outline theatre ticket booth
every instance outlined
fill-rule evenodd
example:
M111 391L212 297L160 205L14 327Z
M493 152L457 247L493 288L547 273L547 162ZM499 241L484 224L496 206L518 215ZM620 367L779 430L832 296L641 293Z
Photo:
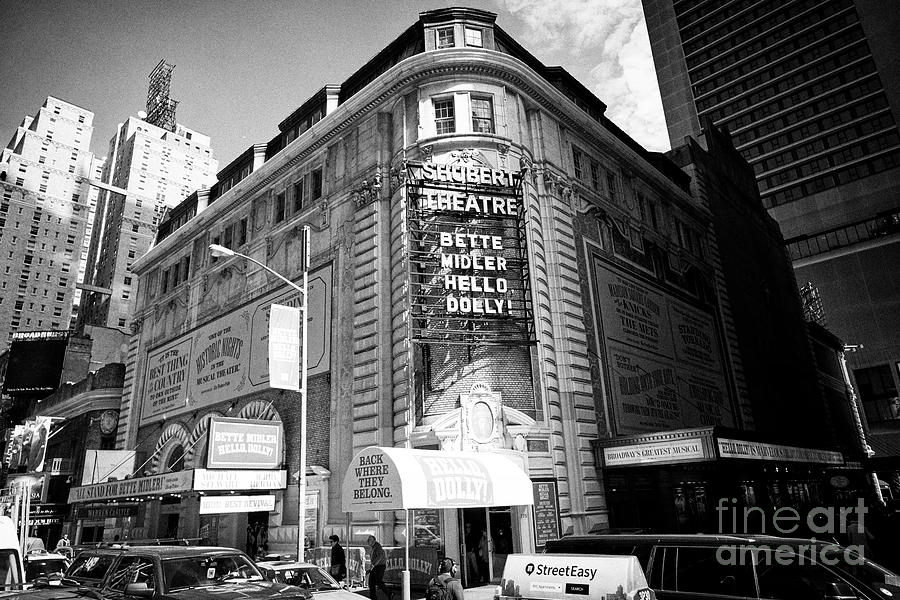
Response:
M499 550L525 552L534 551L530 506L535 502L533 485L516 451L462 452L383 447L370 447L361 451L353 458L343 481L343 510L359 518L369 511L406 511L407 526L403 532L408 556L410 542L422 535L428 536L430 526L416 515L437 519L440 525L434 529L443 537L441 554L453 558L460 566L464 584L477 585L486 580L499 581L503 567L495 561ZM477 540L468 539L464 532L466 522L471 529L478 524L487 540L482 565L467 565L466 555L473 551ZM501 530L510 537L505 547L497 548ZM474 573L481 566L486 576L481 581L472 581ZM407 574L403 591L408 599L409 582ZM404 534L412 528L414 536Z

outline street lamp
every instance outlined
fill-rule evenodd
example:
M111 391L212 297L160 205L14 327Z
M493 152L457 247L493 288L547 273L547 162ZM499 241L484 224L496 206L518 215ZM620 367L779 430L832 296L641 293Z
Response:
M308 284L309 257L309 226L303 226L301 240L302 286L299 286L271 268L251 257L234 251L218 244L211 244L209 248L212 256L219 257L239 256L259 266L297 291L301 294L301 357L300 370L301 415L298 499L298 562L304 562L305 552L306 489L307 485L306 467L307 461L307 375L308 368L307 351Z

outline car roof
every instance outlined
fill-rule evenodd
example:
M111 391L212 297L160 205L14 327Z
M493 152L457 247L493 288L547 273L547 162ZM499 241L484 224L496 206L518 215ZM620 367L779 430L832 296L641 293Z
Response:
M546 548L563 548L600 543L612 545L632 544L636 545L661 544L696 545L723 544L780 544L791 545L825 543L803 538L792 538L767 535L741 534L737 535L721 534L601 534L570 535L556 540L546 542Z
M255 564L259 567L269 568L274 570L285 569L314 568L319 568L318 565L306 562L286 561L260 561Z
M232 548L209 546L170 546L140 545L130 546L126 545L121 547L107 547L83 550L78 556L103 555L114 555L136 553L157 555L160 559L207 556L244 554L238 550Z

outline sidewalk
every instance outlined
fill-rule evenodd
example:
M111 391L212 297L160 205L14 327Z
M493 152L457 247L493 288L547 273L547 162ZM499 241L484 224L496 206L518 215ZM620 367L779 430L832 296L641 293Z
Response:
M463 589L465 600L492 600L497 587L496 583ZM424 589L413 589L411 592L411 600L423 600L426 595ZM368 598L368 588L358 587L354 587L348 589L364 598ZM399 588L391 588L395 590L393 600L402 600L401 592ZM379 594L379 599L384 595Z

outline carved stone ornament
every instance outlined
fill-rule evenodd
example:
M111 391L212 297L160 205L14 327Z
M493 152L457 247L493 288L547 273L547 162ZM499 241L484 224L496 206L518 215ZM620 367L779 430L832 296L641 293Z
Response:
M544 171L543 174L544 185L550 193L556 193L563 199L567 201L571 198L572 190L571 184L568 181L568 179L556 174L551 171Z
M137 316L133 318L130 324L130 330L132 335L139 334L142 330L143 318Z
M358 209L378 199L380 191L382 187L382 175L377 171L371 178L364 179L361 184L352 190L350 195L357 209Z
M510 146L507 144L498 141L497 145L497 149L500 166L504 168L508 166L508 162Z
M529 177L532 185L536 185L537 181L537 173L534 168L534 164L530 157L524 154L521 154L520 159L520 166L522 170L526 172L525 175Z
M433 162L433 145L426 145L421 147L422 156L423 162Z
M487 166L487 163L479 150L472 148L464 148L450 152L451 157L466 164L471 161L475 162L481 165Z

